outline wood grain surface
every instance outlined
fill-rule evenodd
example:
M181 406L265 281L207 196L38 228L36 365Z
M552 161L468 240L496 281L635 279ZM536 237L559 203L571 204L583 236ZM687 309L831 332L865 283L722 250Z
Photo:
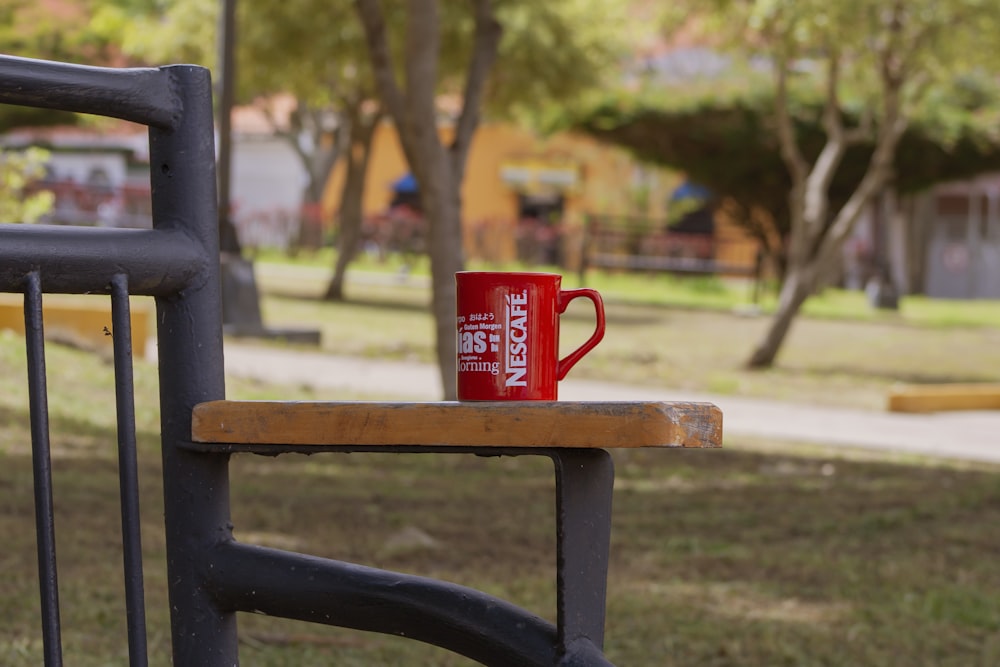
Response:
M722 412L712 403L680 402L430 402L414 403L336 402L215 401L197 405L193 410L192 441L198 443L243 444L380 446L387 445L419 446L624 448L647 447L722 447Z

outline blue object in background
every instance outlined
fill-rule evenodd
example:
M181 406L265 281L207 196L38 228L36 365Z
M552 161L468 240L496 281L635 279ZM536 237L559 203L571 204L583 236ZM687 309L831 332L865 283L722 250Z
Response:
M711 196L711 191L705 187L690 181L685 181L680 185L671 193L670 200L675 201L686 199L695 199L701 201L708 200Z
M392 183L392 191L396 193L407 194L417 193L419 189L418 184L412 173L408 173Z

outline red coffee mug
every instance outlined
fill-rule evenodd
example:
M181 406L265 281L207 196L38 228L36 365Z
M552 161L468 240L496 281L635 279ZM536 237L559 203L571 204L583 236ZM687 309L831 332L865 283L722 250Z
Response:
M458 350L457 393L459 401L526 400L557 400L557 384L581 358L602 340L605 330L605 317L602 299L595 290L585 288L561 290L561 275L547 273L480 272L460 272L456 274L457 290L457 342ZM563 359L559 359L559 315L565 311L570 301L579 297L590 298L596 309L596 330L586 342Z

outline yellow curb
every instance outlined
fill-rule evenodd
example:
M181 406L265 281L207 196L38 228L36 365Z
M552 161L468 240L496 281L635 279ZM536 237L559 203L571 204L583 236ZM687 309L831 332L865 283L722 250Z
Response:
M1000 409L1000 384L944 384L942 385L910 385L891 390L888 397L888 410L894 412L923 413L941 411L970 410L991 410Z
M46 338L90 350L111 353L113 344L110 297L66 295L45 295L43 301L43 324ZM133 355L138 358L144 357L150 330L152 304L147 300L131 299L130 304ZM24 336L25 328L23 298L18 294L0 294L0 330L6 329Z

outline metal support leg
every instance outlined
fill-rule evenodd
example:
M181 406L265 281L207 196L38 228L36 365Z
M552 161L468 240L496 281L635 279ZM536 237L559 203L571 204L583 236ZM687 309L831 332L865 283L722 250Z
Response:
M613 461L606 450L556 450L551 456L555 464L557 504L557 620L559 646L565 657L560 664L611 665L601 654L603 643L614 474Z
M220 608L206 590L204 569L207 555L217 543L231 541L228 456L212 456L183 449L191 436L191 410L199 402L225 398L225 387L218 259L218 239L210 81L207 71L189 66L167 67L184 112L175 131L150 130L151 187L155 229L164 231L181 230L201 248L205 259L200 278L176 296L157 299L164 508L174 664L180 667L229 667L239 664L236 619L234 611Z

